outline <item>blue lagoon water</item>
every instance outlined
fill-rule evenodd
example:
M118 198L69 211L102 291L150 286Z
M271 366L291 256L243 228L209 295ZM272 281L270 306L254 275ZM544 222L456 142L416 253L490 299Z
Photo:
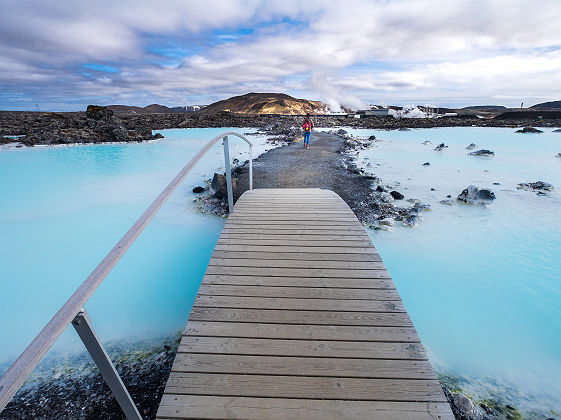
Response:
M405 199L414 198L431 205L433 210L424 214L422 223L412 229L395 225L392 232L369 231L391 274L433 363L439 372L458 375L470 379L469 390L474 396L486 397L493 390L525 409L552 408L561 410L561 158L555 156L561 151L561 134L545 128L545 133L532 135L515 133L512 128L461 128L419 129L403 131L347 130L355 136L375 136L380 140L372 148L358 152L356 158L359 165L405 195ZM450 194L453 200L469 184L493 190L497 199L488 207L457 204L450 206L439 203ZM517 189L517 184L539 180L553 184L557 188L545 196ZM465 147L472 143L495 152L494 158L468 156ZM434 147L442 142L450 147L441 152L433 151ZM430 145L420 144L426 140L432 141Z
M0 309L0 374L13 361L182 167L209 140L229 128L162 130L165 139L147 143L24 148L0 150L0 278L2 294ZM169 336L184 326L209 259L224 222L222 218L200 214L194 207L192 187L203 184L216 171L224 171L223 149L219 143L194 169L129 250L86 305L94 326L103 341L140 339L150 336ZM83 348L73 329L69 327L55 346L53 352L79 351ZM236 157L242 162L247 159L247 146L245 142L231 138L231 159ZM250 136L256 156L269 147L262 136ZM254 130L232 129L241 133Z
M437 371L469 379L469 392L483 398L496 391L527 410L541 408L561 409L561 159L554 156L561 151L561 135L549 129L541 135L514 134L514 130L499 128L445 128L405 131L348 130L356 136L376 135L381 141L356 156L358 163L407 196L431 204L433 210L424 214L424 220L414 228L396 226L389 232L369 231L389 270ZM205 142L226 129L164 130L165 140L150 143L0 150L0 278L2 293L0 319L0 374L17 356L176 173ZM183 327L224 220L199 213L194 207L191 189L223 167L222 148L218 145L184 182L104 282L86 306L103 341L172 334ZM493 189L497 198L489 207L459 205L448 206L438 203L449 194L454 198L469 184ZM515 188L519 182L546 180L558 188L544 196ZM69 352L83 349L73 330L68 330L58 342L54 351ZM492 158L469 157L464 147L473 142L496 153ZM246 159L246 144L234 142L232 158ZM266 149L264 138L252 136L258 153ZM432 150L441 141L450 146L442 152ZM432 145L420 144L429 139Z

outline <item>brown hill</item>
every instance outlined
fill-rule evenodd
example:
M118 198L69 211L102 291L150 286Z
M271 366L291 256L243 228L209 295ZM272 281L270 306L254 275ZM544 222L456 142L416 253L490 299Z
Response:
M302 99L298 99L282 93L249 93L244 95L232 97L228 99L219 101L209 105L199 112L204 114L222 112L229 112L243 114L273 114L302 115L308 113L312 114L325 112L325 105L318 101L313 101Z

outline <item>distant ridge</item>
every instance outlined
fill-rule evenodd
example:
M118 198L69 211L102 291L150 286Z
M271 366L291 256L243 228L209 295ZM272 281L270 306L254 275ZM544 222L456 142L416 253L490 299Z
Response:
M540 103L532 106L529 108L536 109L556 109L561 108L561 100L557 101L555 101Z
M178 113L193 112L199 110L205 106L187 106L175 107L171 108L163 105L157 104L152 104L145 107L132 106L124 105L107 105L106 107L110 109L116 113L134 113L138 114L157 113Z
M170 108L162 105L156 104L152 104L145 107L132 106L124 105L107 105L106 107L110 109L116 113L136 113L140 114L151 113L172 113L177 112Z
M252 93L236 96L210 104L199 112L204 113L230 112L241 114L281 114L296 115L324 113L327 106L318 101L313 101L302 99L298 99L282 93Z

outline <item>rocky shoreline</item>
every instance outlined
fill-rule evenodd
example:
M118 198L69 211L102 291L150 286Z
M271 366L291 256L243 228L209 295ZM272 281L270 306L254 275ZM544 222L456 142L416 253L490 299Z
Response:
M155 130L178 128L237 127L255 127L265 129L282 139L300 126L302 116L269 114L253 115L237 114L222 112L211 114L195 113L116 114L108 108L90 105L86 112L44 112L0 111L0 144L17 144L26 146L83 143L134 142L150 140L160 136L151 134ZM511 119L505 118L450 117L434 118L406 118L396 119L392 117L378 118L373 117L356 119L345 116L331 115L319 115L314 117L315 125L319 127L342 127L392 130L397 129L469 126L492 127L509 127L513 128L529 126L544 127L561 127L561 119L557 118L538 120L532 115L524 116L523 113Z
M126 419L104 380L86 352L82 352L67 359L54 357L42 363L32 377L14 397L0 414L0 419L51 419L58 418L81 419ZM118 343L108 344L106 348L117 370L143 418L154 419L179 343L180 333L175 336L154 339L149 342Z

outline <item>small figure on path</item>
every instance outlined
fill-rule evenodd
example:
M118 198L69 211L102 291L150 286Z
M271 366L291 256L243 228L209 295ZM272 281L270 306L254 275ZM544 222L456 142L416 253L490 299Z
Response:
M309 148L309 143L310 139L311 131L314 127L314 125L309 113L307 113L303 123L302 127L304 131L304 146L306 149Z

